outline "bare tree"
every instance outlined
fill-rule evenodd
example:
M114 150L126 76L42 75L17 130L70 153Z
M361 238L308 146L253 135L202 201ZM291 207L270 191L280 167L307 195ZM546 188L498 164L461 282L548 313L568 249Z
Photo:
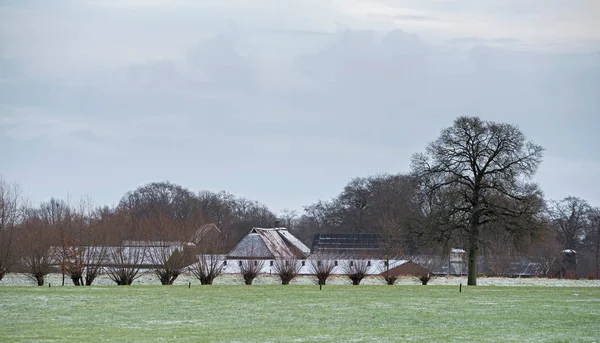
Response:
M142 245L136 246L126 246L123 245L115 247L108 248L107 255L110 265L106 267L107 275L118 285L131 285L135 279L139 277L139 272L146 258L146 247Z
M385 212L380 215L379 221L381 229L381 235L380 250L384 261L383 266L379 266L383 269L382 272L385 272L384 279L388 285L393 285L398 278L389 275L391 260L396 259L401 255L402 251L400 240L399 228L400 224L398 218L392 214Z
M23 206L20 186L17 184L6 182L0 174L0 281L3 277L9 271L15 262L15 251L14 232L16 227L22 220Z
M335 267L334 261L330 259L325 256L317 256L313 255L309 261L310 265L309 266L312 274L313 274L316 284L321 285L325 285L327 280L332 273Z
M529 251L531 256L534 256L533 261L537 263L541 266L541 271L544 276L550 276L553 268L556 266L557 260L560 256L561 247L555 238L554 233L548 228L532 245Z
M377 266L377 269L382 280L388 285L394 285L398 278L397 276L390 274L390 261L388 260L384 260L383 263Z
M215 278L221 274L225 265L225 254L226 239L219 228L214 224L202 225L196 232L195 237L195 262L190 267L191 272L199 279L202 285L212 285Z
M197 258L196 262L190 266L190 270L200 281L202 285L212 285L215 278L221 274L224 267L224 259L223 255L217 254L199 254Z
M369 270L369 265L367 260L362 259L360 260L356 260L344 261L342 267L343 271L352 282L353 285L359 285L364 278L367 274Z
M297 259L293 258L286 259L278 259L274 261L273 268L274 272L279 276L283 285L287 285L295 278L296 278L301 268L301 263Z
M156 246L147 247L150 259L154 267L154 273L159 279L162 285L172 285L177 278L182 272L185 267L185 257L183 251L183 245L178 247L171 245L174 243L164 242L158 242L160 243Z
M26 218L21 227L22 259L27 274L39 287L44 285L46 275L50 273L52 269L52 265L57 259L55 252L50 249L51 245L50 241L51 233L47 224L38 216L39 212L33 209L27 210Z
M548 212L557 232L559 240L563 245L563 249L571 249L578 250L582 245L586 233L591 224L590 220L591 208L589 204L584 200L579 198L570 196L558 201L548 201Z
M264 260L242 260L239 267L239 271L244 280L246 285L251 285L253 281L260 273L264 265Z
M589 218L590 220L589 227L587 233L586 233L584 242L593 254L594 268L595 279L600 279L600 208L596 207L596 208L591 209Z
M483 231L491 228L503 230L508 233L529 234L531 226L524 222L536 215L540 208L541 194L534 183L529 182L530 177L535 173L542 159L543 148L531 142L526 142L524 134L514 125L484 121L476 117L458 117L453 126L443 130L439 138L428 145L425 153L414 155L412 159L412 172L420 181L426 200L424 208L431 220L428 231L446 240L455 234L461 235L465 238L468 251L468 285L476 285L477 273L477 258Z
M283 209L285 210L282 210L279 216L279 222L281 222L282 223L284 227L288 228L291 232L295 232L296 228L296 225L298 221L298 214L296 211L288 209Z
M72 240L73 245L68 242L63 243L62 250L62 268L70 278L75 286L80 286L84 285L83 276L85 265L83 250L86 248L81 247L81 245Z
M51 236L52 242L57 248L53 253L55 258L59 264L62 276L62 284L64 287L66 274L67 252L66 245L68 244L69 240L67 232L71 223L71 209L65 201L54 198L51 198L50 200L41 204L38 211L38 214L46 227L54 233Z
M421 280L422 285L427 285L428 283L431 279L431 275L428 273L424 274L419 274L417 277L420 282Z
M81 245L77 248L78 258L83 261L83 275L86 286L91 286L96 278L102 273L104 264L110 261L108 254L109 249L107 245L109 244L111 235L115 229L121 227L120 217L116 214L114 210L107 207L102 208L90 209L82 209L80 213L89 212L87 215L87 222L82 226L79 238ZM82 204L83 208L92 204L88 201Z

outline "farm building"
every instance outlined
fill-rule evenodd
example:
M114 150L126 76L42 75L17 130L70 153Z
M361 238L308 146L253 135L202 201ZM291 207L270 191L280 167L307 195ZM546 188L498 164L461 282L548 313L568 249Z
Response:
M227 255L227 259L261 259L265 260L282 259L306 259L310 253L310 249L289 232L287 228L259 228L255 227L244 237L240 241Z
M201 226L195 231L191 241L196 249L196 253L215 253L219 254L224 253L227 237L214 223L209 224L205 224Z
M171 259L177 258L183 254L188 254L189 249L189 245L181 242L151 241L123 241L121 245L117 246L82 246L72 247L68 250L64 250L63 247L52 246L49 250L49 255L53 265L59 266L62 261L68 261L76 259L80 259L84 266L89 266L94 265L104 267L127 266L127 267L134 266L143 269L151 269L164 264Z
M548 271L539 258L523 256L480 256L477 257L477 262L479 274L510 277L532 277L545 276ZM410 256L410 260L430 270L433 275L451 275L455 276L468 274L468 265L465 252L461 249L452 249L449 255L418 255Z
M429 270L419 265L412 261L403 261L395 266L390 266L389 270L386 270L380 273L381 276L391 276L395 277L410 276L415 276L430 275L431 273Z

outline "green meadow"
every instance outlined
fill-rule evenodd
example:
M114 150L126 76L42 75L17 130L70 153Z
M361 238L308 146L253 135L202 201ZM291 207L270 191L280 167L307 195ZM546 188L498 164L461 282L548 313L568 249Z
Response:
M383 285L327 285L321 290L315 285L225 285L199 286L178 285L172 286L20 287L0 287L0 341L5 342L251 342L556 342L600 342L600 287L496 287L492 286L462 287L462 292L455 286Z

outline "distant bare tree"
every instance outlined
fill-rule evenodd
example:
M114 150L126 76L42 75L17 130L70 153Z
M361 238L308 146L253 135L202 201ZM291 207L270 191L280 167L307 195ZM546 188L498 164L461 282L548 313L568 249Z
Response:
M264 265L264 260L243 260L239 266L240 274L244 280L246 285L251 285L253 281L260 273Z
M84 261L86 261L84 272L85 286L91 286L94 280L101 274L102 270L102 266L108 253L108 248L103 245L88 246L84 251Z
M65 201L55 198L51 198L49 201L41 203L38 212L39 216L43 222L46 229L52 231L52 234L49 236L54 246L59 247L53 251L54 255L53 257L59 264L62 276L62 284L64 287L66 274L67 252L66 245L69 241L68 232L72 218L71 213L71 209Z
M316 284L321 285L325 285L327 280L333 271L335 267L334 261L324 256L315 256L313 255L309 262L310 263L309 267L314 277Z
M185 257L183 251L183 246L179 247L174 247L169 245L169 242L161 242L162 245L147 247L150 259L154 267L154 273L159 279L162 285L172 285L177 278L182 272L185 267Z
M557 260L560 256L561 247L559 242L555 238L554 234L549 228L530 248L530 255L534 256L533 261L540 264L542 273L545 276L550 276L554 267L556 266Z
M196 262L190 266L190 270L200 281L202 285L212 285L215 278L221 274L224 267L224 259L223 255L217 254L199 254L197 258Z
M51 245L51 233L47 224L38 216L39 212L33 209L28 209L25 220L20 230L23 246L21 250L23 264L26 270L27 275L40 286L44 285L46 275L52 271L52 265L57 259L55 252L50 249Z
M65 249L62 253L63 260L61 261L63 265L63 269L70 278L75 286L80 286L84 285L83 277L83 273L85 266L85 262L83 252L84 248L74 240L70 240L71 243L67 242L63 243L62 249Z
M195 256L194 255L195 262L190 267L191 272L199 279L202 285L212 285L215 278L221 274L225 265L225 255L224 255L226 243L225 238L221 231L213 224L209 224L197 230L198 237L196 237Z
M423 211L429 219L426 232L446 241L453 236L460 235L466 240L468 253L468 285L476 285L477 273L477 258L483 233L489 230L501 230L508 234L522 236L532 234L535 226L529 224L529 219L535 217L541 210L541 193L535 183L529 182L542 160L543 151L542 147L526 140L522 132L514 125L484 121L476 117L458 117L453 126L443 130L438 139L428 145L425 153L415 154L412 159L412 174L419 179L424 197Z
M273 267L274 272L279 276L283 285L287 285L299 274L301 267L301 263L297 259L293 258L289 258L287 259L279 259L275 260Z
M201 204L193 192L178 185L168 182L152 182L139 187L133 191L128 192L121 198L117 211L128 214L128 239L136 240L145 239L153 241L161 240L180 241L189 238L202 221Z
M570 196L558 201L548 201L548 212L554 225L560 241L563 245L563 249L571 249L578 250L581 246L590 223L591 206L584 200L580 198Z
M122 246L112 247L107 251L107 254L110 265L106 267L107 275L118 285L131 285L135 279L139 277L139 272L145 260L146 251L146 247L142 245L138 246Z
M296 211L288 209L284 209L279 216L279 220L283 225L283 226L287 228L291 231L294 231L296 224L298 216L298 214Z
M82 226L79 234L81 245L77 248L78 258L82 260L84 267L82 271L86 286L91 286L96 278L102 273L104 264L110 260L108 253L108 245L110 241L110 236L113 232L115 228L119 228L122 224L119 220L119 216L114 213L114 210L106 208L87 209L83 207L79 213L87 213L86 223L81 223ZM90 201L81 204L82 207L91 206Z
M9 271L15 262L15 246L14 241L15 237L14 232L17 225L21 223L23 211L22 207L23 205L22 192L19 185L5 181L0 174L0 281L3 277Z
M426 274L419 274L417 277L422 284L423 285L427 285L428 283L431 279L431 275L428 273Z
M398 278L398 277L389 273L390 271L390 261L388 260L384 260L382 264L378 265L378 271L381 278L387 285L394 285Z
M589 215L589 224L584 237L583 243L592 255L593 274L596 279L600 279L600 207L590 208Z
M351 260L349 261L345 261L342 265L343 271L352 282L353 285L359 285L362 280L367 274L369 269L369 265L367 260L357 260L355 261Z
M380 265L381 273L385 273L383 277L387 285L392 285L396 282L397 277L389 275L391 260L399 258L403 252L399 241L400 239L400 228L399 230L400 223L397 217L387 212L385 212L380 215L379 221L381 229L381 235L382 239L380 243L380 250L384 261L383 265Z

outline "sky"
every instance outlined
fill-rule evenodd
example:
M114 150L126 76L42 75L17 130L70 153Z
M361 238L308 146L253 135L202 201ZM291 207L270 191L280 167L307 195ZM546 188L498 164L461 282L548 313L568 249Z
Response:
M75 201L86 196L99 205L116 205L124 193L149 182L167 180L193 190L225 191L265 203L276 213L285 209L301 211L304 206L336 196L352 177L409 171L411 154L419 153L461 114L517 125L528 139L546 148L544 160L534 178L550 200L576 195L600 207L600 29L600 1L592 0L404 0L55 0L0 0L0 172L5 180L19 183L33 204L54 197Z

